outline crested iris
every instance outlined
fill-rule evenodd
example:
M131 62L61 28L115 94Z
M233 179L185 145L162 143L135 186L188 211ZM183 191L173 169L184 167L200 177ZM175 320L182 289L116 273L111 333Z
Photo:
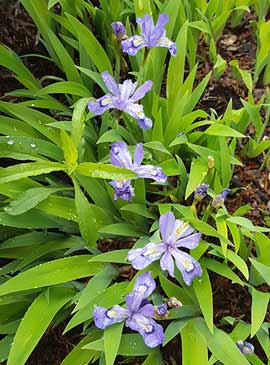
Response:
M129 169L136 173L138 177L143 178L149 178L158 182L163 183L165 182L167 178L162 169L159 167L151 165L141 165L144 157L144 152L141 143L137 145L135 150L134 157L133 161L130 153L127 146L125 142L115 142L111 148L111 163L116 166ZM115 190L114 198L116 201L119 197L123 200L130 200L134 195L134 190L131 184L131 180L126 180L122 181L116 180L109 183Z
M164 337L162 326L156 323L152 317L155 315L155 311L154 306L147 301L147 299L155 289L156 285L149 272L147 272L137 277L134 287L131 293L126 296L126 308L116 305L109 309L97 306L94 310L93 317L96 327L103 329L115 323L125 321L125 325L131 329L140 333L143 337L144 341L147 346L152 348L162 344Z
M136 55L139 50L145 47L149 48L160 47L166 47L169 51L172 56L176 56L176 44L166 37L166 32L165 28L164 28L168 21L168 14L160 14L155 26L153 20L150 15L146 15L142 18L136 18L136 22L141 26L141 35L135 35L127 39L122 41L122 48L123 52L127 53L132 56Z
M222 192L215 197L212 203L212 207L217 209L217 208L221 207L227 197L231 191L231 190L232 189L226 188L222 190Z
M122 22L116 21L118 22L113 22L111 25L114 33L116 37L119 41L121 41L125 35L126 31L124 24Z
M142 99L145 95L152 87L152 81L148 80L144 84L137 88L137 82L133 83L130 79L126 80L121 84L117 84L111 75L106 71L101 74L101 75L104 82L107 88L111 92L94 101L89 101L88 106L89 111L96 115L101 115L105 112L110 109L117 109L123 111L127 113L137 120L139 127L145 130L152 128L152 120L146 117L144 113L143 106L136 102Z
M128 258L134 268L138 270L143 269L156 260L160 260L160 265L162 270L167 270L170 276L174 277L174 260L176 265L181 272L184 281L187 285L191 285L193 278L202 276L202 270L200 264L191 256L180 249L183 248L193 249L197 247L201 238L201 234L197 232L188 224L180 220L175 218L173 212L162 214L159 220L159 226L161 237L161 242L157 243L150 242L145 247L132 250L129 251Z

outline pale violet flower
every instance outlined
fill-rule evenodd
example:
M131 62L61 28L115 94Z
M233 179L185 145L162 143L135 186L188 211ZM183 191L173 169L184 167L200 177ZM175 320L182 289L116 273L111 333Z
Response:
M222 192L215 197L212 203L212 207L217 209L217 208L221 207L227 197L231 191L231 190L232 189L226 188L222 190Z
M124 24L122 22L116 21L118 22L113 22L111 25L114 33L116 37L119 41L121 41L125 35L126 31Z
M253 355L254 351L254 346L250 343L249 342L240 340L241 341L237 341L236 344L237 346L244 355Z
M168 21L168 14L160 14L155 26L153 20L150 15L146 15L142 18L137 18L136 21L141 27L141 35L136 35L122 41L122 48L123 52L127 53L132 56L136 55L140 49L145 47L149 48L160 47L164 47L168 48L172 56L176 56L176 44L166 37L166 31L164 27Z
M127 113L137 120L139 127L145 130L152 128L152 120L146 117L144 113L143 106L137 103L136 102L143 98L148 91L152 88L152 81L148 80L144 84L137 88L137 82L133 83L130 79L126 80L121 84L117 84L111 75L106 71L101 74L101 75L104 82L106 86L110 93L103 96L95 101L89 101L88 106L89 111L96 115L101 115L105 112L110 109L117 109L123 111Z
M163 183L165 182L167 178L162 169L159 167L151 165L141 165L144 157L144 152L141 143L137 144L134 155L134 158L132 162L132 157L125 142L115 142L111 148L111 155L110 159L112 164L119 167L129 169L135 172L139 178L149 178L158 182ZM115 180L109 183L115 189L114 198L115 200L119 198L123 200L130 200L134 195L134 190L131 184L131 180Z
M164 303L159 305L155 307L154 307L156 314L161 317L166 317L168 314L168 307L166 303Z
M202 271L200 264L191 256L182 250L181 248L193 249L197 247L201 238L201 234L197 232L188 224L180 220L175 218L173 212L162 214L159 220L159 228L161 236L161 242L157 243L150 242L145 247L131 250L128 253L128 259L136 270L140 270L145 268L154 261L160 260L160 265L162 270L167 270L170 276L174 277L174 262L182 274L183 280L187 285L191 285L192 281L195 277L201 277Z
M156 285L149 272L147 272L137 277L134 287L131 293L126 296L126 309L118 305L114 305L111 309L104 308L99 306L95 307L93 314L94 323L98 328L103 329L115 323L125 321L125 325L131 329L140 333L143 337L144 341L147 346L152 348L162 344L164 337L162 326L156 323L152 317L155 316L155 311L154 306L147 301L147 299L155 289Z
M202 200L207 194L209 186L208 184L203 183L199 185L195 190L194 195L194 199L198 202Z

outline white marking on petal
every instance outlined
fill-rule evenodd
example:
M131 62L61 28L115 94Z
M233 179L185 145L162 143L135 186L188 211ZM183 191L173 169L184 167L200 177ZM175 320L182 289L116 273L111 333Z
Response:
M193 263L186 259L182 261L182 263L185 268L187 272L190 272L194 270L194 266Z
M165 45L169 47L170 47L173 42L168 39L164 38L162 38L155 43L158 45Z
M107 311L106 315L108 316L106 317L112 318L116 318L117 316L117 312L115 310L111 309L112 310Z
M117 181L116 186L118 188L123 188L124 184L124 181Z
M157 253L158 251L156 247L152 247L148 249L143 253L143 256L150 256Z
M104 106L105 106L111 103L112 101L112 99L110 98L105 98L101 100L101 105Z
M144 43L144 39L142 37L138 37L136 38L132 41L134 46L137 47Z
M178 221L178 225L176 227L175 232L177 235L181 235L186 228L187 228L188 224L189 223L183 223L185 222Z
M150 324L142 324L142 326L143 330L147 333L151 333L153 330L153 326Z

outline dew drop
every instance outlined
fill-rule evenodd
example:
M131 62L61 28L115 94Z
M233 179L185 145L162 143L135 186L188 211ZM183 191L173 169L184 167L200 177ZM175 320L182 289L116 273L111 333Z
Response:
M13 145L14 144L14 140L8 140L7 144L9 145Z
M8 134L6 137L7 139L11 137L9 136Z
M31 148L36 148L38 146L34 143L32 143L30 144Z

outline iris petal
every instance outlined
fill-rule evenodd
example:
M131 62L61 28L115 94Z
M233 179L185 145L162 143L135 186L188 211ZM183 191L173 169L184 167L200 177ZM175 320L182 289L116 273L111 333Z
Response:
M153 262L159 259L166 249L166 245L162 243L158 244L152 243L147 244L144 248L140 248L128 251L128 259L131 263L134 268L138 270L144 269L146 267Z
M179 270L181 271L184 282L188 285L191 285L192 281L195 277L201 277L202 273L202 270L200 264L191 256L186 253L181 251L177 249L172 249L171 252L175 259L176 264Z
M130 328L135 331L139 332L143 337L145 344L149 347L153 348L158 346L162 344L164 339L164 335L162 326L158 324L151 318L146 317L138 313L136 313L126 321L126 326Z
M98 306L94 308L93 315L94 322L97 328L103 329L112 324L121 322L127 318L128 318L129 314L128 310L123 308L118 305L116 305L109 309Z

